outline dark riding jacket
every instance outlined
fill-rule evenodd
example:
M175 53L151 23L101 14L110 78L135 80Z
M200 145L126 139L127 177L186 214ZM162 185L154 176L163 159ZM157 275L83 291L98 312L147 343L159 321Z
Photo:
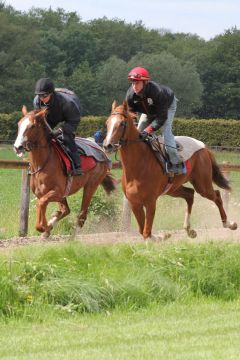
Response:
M147 114L148 119L152 122L148 125L155 131L159 129L164 124L167 119L168 115L168 110L174 98L174 93L169 87L162 85L158 84L154 81L150 81L145 84L143 89L140 94L136 94L131 86L127 91L126 98L128 105L130 111Z
M47 107L49 110L47 116L47 121L51 128L54 128L58 124L63 122L62 128L63 132L70 133L75 133L77 128L80 121L81 113L81 108L80 101L76 94L69 90L65 89L62 89L58 91L55 90L48 104L44 104L40 99L38 95L35 96L33 103L35 109Z

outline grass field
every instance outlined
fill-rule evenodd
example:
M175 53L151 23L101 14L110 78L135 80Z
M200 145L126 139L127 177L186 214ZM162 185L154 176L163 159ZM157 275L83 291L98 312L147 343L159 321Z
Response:
M240 331L240 303L235 301L230 303L212 302L197 302L189 304L177 304L162 306L155 306L149 309L144 309L140 311L118 312L96 315L85 315L59 319L49 319L43 322L35 323L23 321L10 321L6 323L0 323L0 359L36 360L77 360L81 359L96 360L122 359L127 360L134 359L153 360L238 360L240 351L239 335Z
M34 246L0 252L0 285L1 289L0 312L0 359L125 359L204 360L239 359L240 339L240 248L238 244L214 243L210 241L204 244L190 245L183 241L174 246L170 244L159 245L147 244L140 245L84 246L77 241L59 245Z

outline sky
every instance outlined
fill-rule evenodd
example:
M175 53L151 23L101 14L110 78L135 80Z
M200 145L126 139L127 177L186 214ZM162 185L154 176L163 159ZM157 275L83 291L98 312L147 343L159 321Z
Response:
M10 5L16 10L27 11L33 7L38 8L47 9L50 7L54 10L61 8L68 12L76 12L83 22L104 17L105 16L109 19L121 19L128 23L134 23L141 20L144 26L150 29L162 29L170 31L174 33L179 32L195 34L206 40L209 40L217 35L223 34L225 30L235 27L240 28L240 0L119 0L117 1L111 0L35 0L0 0L6 5Z

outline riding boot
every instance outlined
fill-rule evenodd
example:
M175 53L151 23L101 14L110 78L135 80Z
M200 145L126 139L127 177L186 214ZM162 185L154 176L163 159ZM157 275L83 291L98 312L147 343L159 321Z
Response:
M167 173L172 173L178 175L182 175L187 173L187 171L186 166L184 162L177 164L173 164L169 162L167 162L166 165L166 169Z
M67 149L67 151L69 155L72 160L73 164L73 168L72 175L83 175L83 172L81 168L80 161L80 155L77 148L74 138L74 134L68 131L64 131L63 136L64 143Z
M78 152L76 151L71 153L71 157L73 161L73 166L74 166L73 170L72 175L83 175L83 171L81 167L80 160L80 156Z

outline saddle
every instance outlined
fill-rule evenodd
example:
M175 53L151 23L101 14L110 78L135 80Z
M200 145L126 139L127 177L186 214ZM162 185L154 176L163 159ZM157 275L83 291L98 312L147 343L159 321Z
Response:
M178 154L180 159L184 162L186 166L187 172L191 172L191 167L190 158L195 152L205 147L204 143L196 139L190 137L184 136L175 136L175 139L177 147ZM156 136L155 134L151 134L151 135L147 137L146 142L152 149L155 156L159 162L161 166L164 173L167 173L166 169L168 161L169 163L169 158L167 153L165 149L165 145L164 140L162 136Z
M112 166L111 160L106 156L101 147L93 141L84 138L76 137L75 140L80 158L81 167L84 173L88 172L96 166L97 162L106 162L110 170ZM69 153L67 148L64 145L61 136L57 138L51 139L51 143L58 156L62 163L64 171L67 176L71 176L74 168L74 164Z

